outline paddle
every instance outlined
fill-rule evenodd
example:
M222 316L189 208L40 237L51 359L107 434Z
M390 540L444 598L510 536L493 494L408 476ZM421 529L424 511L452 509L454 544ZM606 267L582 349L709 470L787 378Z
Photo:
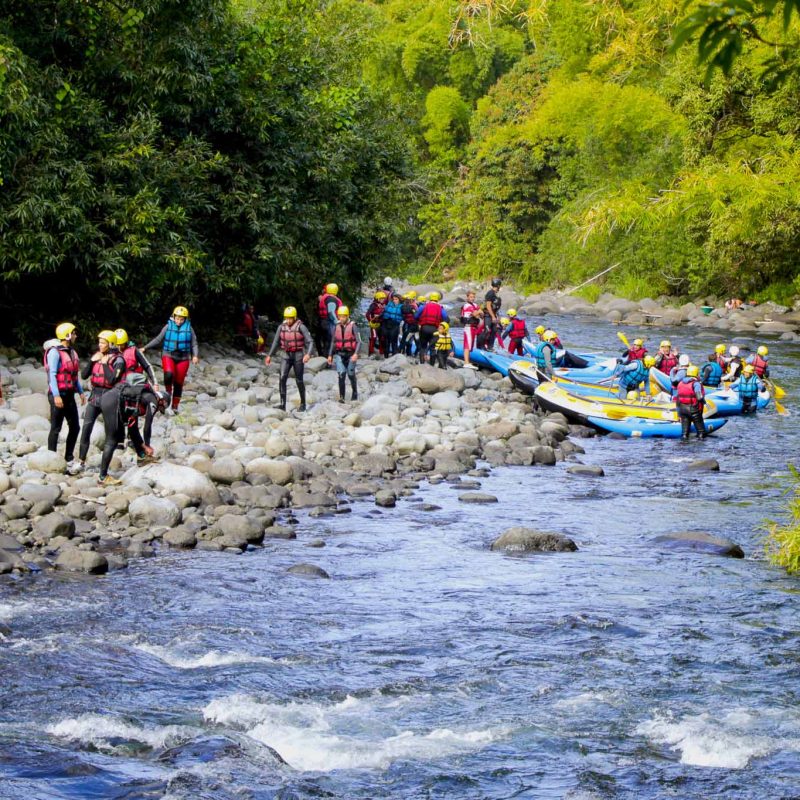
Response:
M773 394L773 399L783 399L786 395L785 390L770 380L766 382Z
M618 337L622 342L625 346L626 348L630 349L630 345L625 334L621 331L617 331L617 335Z

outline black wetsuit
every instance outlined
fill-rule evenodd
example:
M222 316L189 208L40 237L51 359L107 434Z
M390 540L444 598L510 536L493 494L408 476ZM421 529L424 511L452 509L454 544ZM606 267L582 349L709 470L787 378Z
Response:
M100 402L105 428L105 441L100 470L100 479L105 478L117 444L123 442L126 430L137 455L141 458L147 455L138 425L138 417L146 415L148 407L158 407L158 398L150 386L142 388L123 385L104 392ZM130 402L126 403L124 398L128 398Z

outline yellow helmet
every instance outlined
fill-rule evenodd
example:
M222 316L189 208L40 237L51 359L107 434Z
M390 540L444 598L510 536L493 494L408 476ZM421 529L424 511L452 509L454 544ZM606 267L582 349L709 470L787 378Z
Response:
M429 293L429 299L432 301L437 302L441 300L442 296L440 292L438 291L433 291Z
M698 377L699 373L699 368L695 365L689 365L686 370L686 375L689 377Z
M546 341L550 341L558 337L557 336L556 332L552 330L546 330L543 335L543 339Z
M189 317L189 313L188 309L184 306L178 306L174 307L172 314L174 316L178 316L182 317L187 318Z
M297 311L295 307L289 306L284 309L283 315L284 319L293 318L297 318Z
M646 355L643 362L646 368L652 368L655 364L655 358L650 355Z
M767 347L762 345L758 347L757 352L758 355L763 357L767 356L769 351Z
M427 301L428 299L426 295L419 295L416 300L420 303L428 302Z
M110 346L116 346L117 340L115 332L110 330L101 330L98 335L98 339L107 341Z
M262 347L264 345L265 341L263 336L259 334L257 341L257 343L258 347Z
M60 324L56 327L56 336L59 340L63 341L69 338L69 337L75 329L75 325L69 322L65 322Z
M408 297L408 299L413 299L411 300L417 299L417 293L415 290L411 290L407 293L406 297Z
M501 317L501 323L504 327L510 323L510 319L509 318L504 316L505 317Z
M374 295L375 299L379 301L384 300L387 298L387 293L381 290L379 290Z
M514 317L518 314L517 313L516 309L512 308L511 308L507 310L507 316L510 317Z
M325 287L325 292L329 294L336 295L338 294L339 288L336 283L328 283Z
M337 310L337 316L342 317L349 316L350 312L349 311L349 307L345 305L341 305Z
M662 340L660 343L660 348L669 347L671 348L671 342L668 340Z
M755 370L755 367L751 364L746 364L743 368L743 373L749 374L753 374Z
M114 332L116 337L116 341L118 346L123 346L129 342L129 337L125 329L119 328Z
M627 398L629 400L637 400L639 396L639 395L638 391L634 390L628 391Z
M535 328L535 333L540 336L545 333L546 328L542 325L540 325Z
M721 343L721 344L716 345L715 350L716 354L724 354L726 350L726 345Z
M450 327L449 323L444 321L440 323L440 327L446 332L449 331Z
M640 347L644 345L644 340L640 338L636 338L633 343L635 346Z

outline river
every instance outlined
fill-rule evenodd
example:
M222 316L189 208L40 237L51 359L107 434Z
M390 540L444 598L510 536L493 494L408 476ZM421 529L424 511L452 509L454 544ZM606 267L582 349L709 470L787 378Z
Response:
M351 513L316 519L301 515L297 541L275 541L245 554L168 552L98 579L39 575L0 583L0 674L0 796L5 800L84 798L212 800L271 798L758 798L799 797L800 762L800 585L763 558L763 519L778 514L785 499L785 467L799 445L795 417L781 418L772 409L755 419L734 419L707 442L583 440L585 463L603 465L605 479L566 475L565 466L497 469L481 480L483 490L502 498L496 506L459 504L456 484L426 485L388 510L356 500ZM497 533L517 523L569 534L580 551L515 559L487 550ZM650 541L661 532L703 530L728 536L745 547L745 560L666 551ZM613 327L595 320L547 318L574 348L618 349ZM800 390L799 347L770 342L771 359L790 406ZM712 334L684 328L666 332L698 357L719 341ZM330 582L287 574L286 568L310 560L331 573ZM700 456L719 459L721 472L685 472L685 463ZM319 536L327 542L321 550L303 546ZM424 512L422 501L441 507Z

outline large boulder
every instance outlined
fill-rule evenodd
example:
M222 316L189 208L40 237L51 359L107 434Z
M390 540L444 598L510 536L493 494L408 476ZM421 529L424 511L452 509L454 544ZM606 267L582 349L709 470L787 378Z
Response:
M461 411L462 403L457 392L452 390L447 390L434 393L430 399L430 406L432 410L446 411L451 413Z
M75 522L61 514L57 513L51 513L44 516L35 523L34 532L37 538L47 540L58 537L72 538L75 533Z
M20 418L24 418L30 416L36 416L48 419L50 414L50 406L46 394L36 394L15 397L11 402L12 409L19 414Z
M61 496L62 492L61 488L57 485L53 484L40 484L25 482L18 488L17 493L20 498L34 504L43 502L52 505L56 503Z
M45 449L41 449L32 453L28 456L27 463L29 469L47 473L65 473L67 465L65 458L59 453Z
M444 370L427 365L418 365L409 369L406 376L409 385L427 394L434 394L438 392L451 391L459 393L464 392L465 384L463 376L454 370Z
M148 528L153 527L163 527L172 528L177 524L181 516L180 509L168 499L149 495L143 495L131 501L128 508L131 524L136 527Z
M264 537L264 526L260 524L255 520L247 516L235 514L228 514L221 517L217 522L217 526L224 536L231 537L235 539L241 537L245 543L260 543Z
M740 545L727 538L714 535L706 532L686 531L661 535L654 538L653 542L672 550L691 551L738 558L744 558L744 552Z
M123 482L128 485L138 483L143 479L151 483L158 489L168 494L184 494L191 498L197 498L206 503L216 504L220 501L218 491L208 476L192 468L167 462L162 462L139 468L134 467L123 476Z
M266 476L274 483L280 485L284 485L293 481L293 470L291 464L284 461L268 458L258 458L249 462L246 467L246 472L249 479L255 476Z
M551 552L571 552L579 550L573 540L561 534L544 532L525 527L515 526L503 532L491 545L491 550L502 550L509 553Z
M230 484L244 480L245 469L242 463L236 459L230 456L223 456L212 461L209 473L210 478L217 483Z
M108 562L106 558L99 553L92 551L79 549L74 547L70 547L60 553L55 563L56 569L73 572L80 572L92 574L102 574L108 572Z
M46 394L48 390L48 377L44 367L40 369L30 369L20 372L14 376L14 382L20 389L28 389L35 393L42 393Z

